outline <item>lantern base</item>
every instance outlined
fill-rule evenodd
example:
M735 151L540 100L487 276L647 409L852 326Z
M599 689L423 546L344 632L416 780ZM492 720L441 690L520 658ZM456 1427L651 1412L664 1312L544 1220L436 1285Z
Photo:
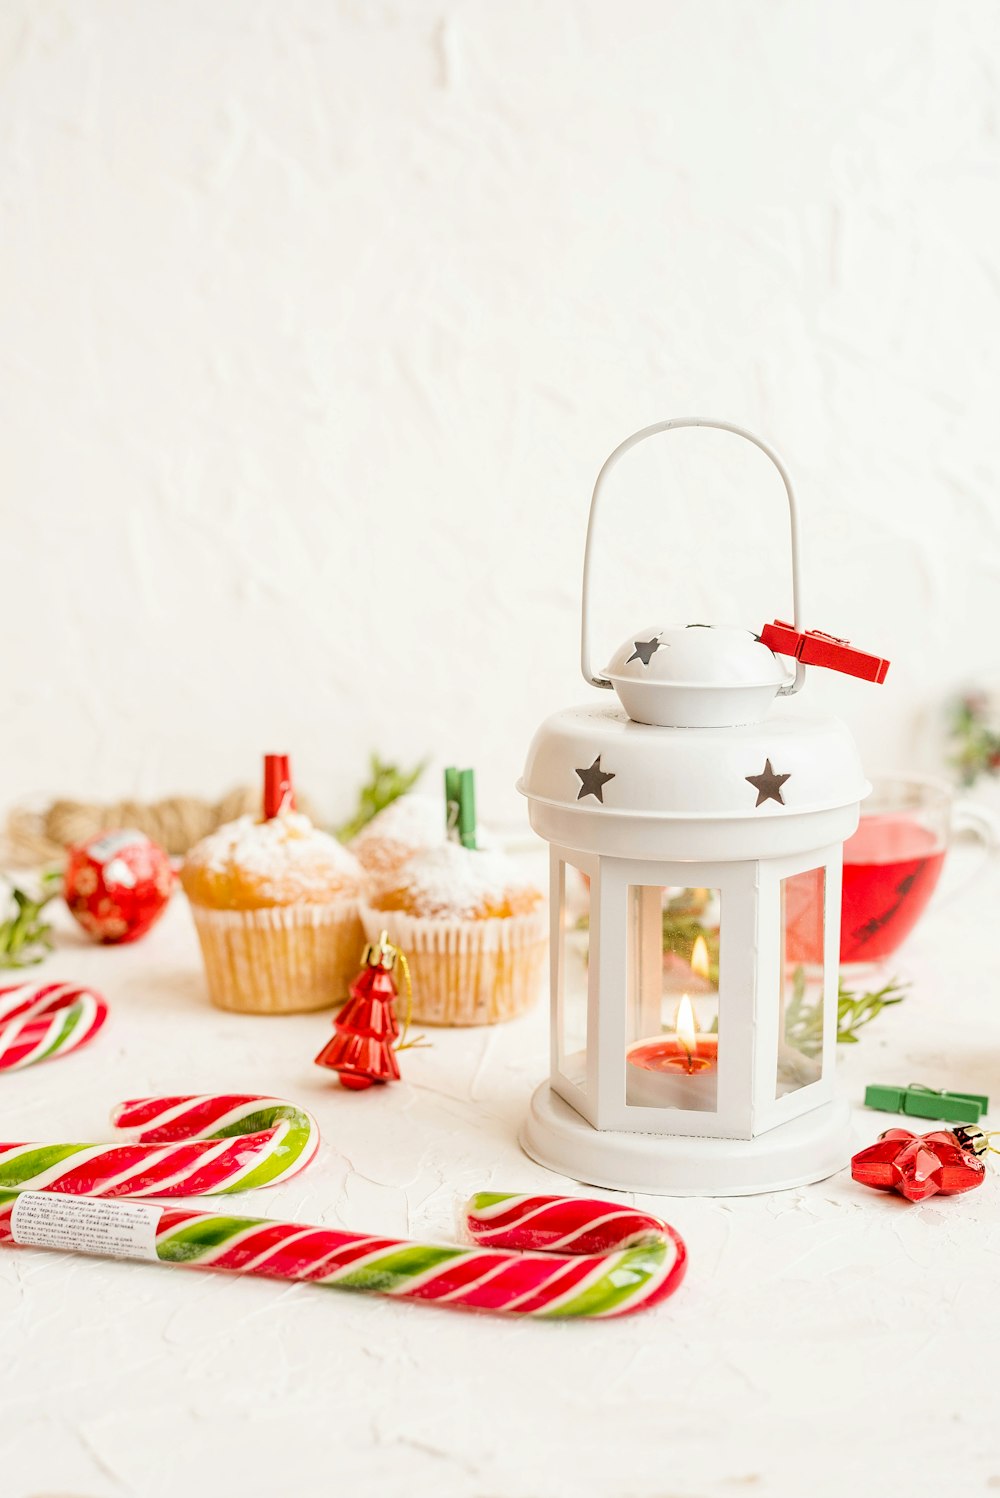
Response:
M535 1090L520 1136L521 1146L532 1159L552 1170L587 1184L617 1190L672 1196L722 1196L755 1194L789 1189L823 1179L848 1166L852 1151L849 1105L841 1101L827 1103L749 1140L672 1136L597 1130L545 1083Z

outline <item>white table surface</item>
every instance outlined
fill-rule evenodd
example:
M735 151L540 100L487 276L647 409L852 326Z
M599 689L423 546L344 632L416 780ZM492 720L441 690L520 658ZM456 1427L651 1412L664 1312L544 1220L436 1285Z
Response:
M664 1212L687 1239L691 1265L682 1289L659 1309L617 1322L556 1324L505 1321L308 1288L26 1249L0 1249L4 1438L0 1480L2 1498L154 1498L179 1492L223 1498L322 1498L337 1493L475 1498L793 1498L900 1493L949 1498L999 1489L1000 1180L994 1170L982 1189L916 1206L854 1186L846 1172L820 1185L764 1197L721 1200L634 1199ZM159 927L133 948L96 949L63 917L58 950L35 975L86 980L106 993L114 1012L103 1034L80 1054L0 1078L0 1138L105 1139L114 1102L147 1093L253 1090L299 1100L317 1113L325 1137L317 1161L289 1184L229 1201L232 1209L387 1234L451 1238L458 1205L476 1188L585 1192L524 1158L515 1136L531 1090L548 1066L545 1006L505 1028L432 1033L434 1048L404 1055L402 1084L358 1095L344 1092L311 1061L330 1031L330 1015L259 1019L222 1014L208 1006L189 912L179 897ZM991 872L965 900L931 911L893 968L916 983L911 998L876 1022L861 1045L841 1049L841 1089L859 1102L865 1081L917 1082L1000 1094L1000 999L996 945L1000 871ZM872 1141L887 1120L858 1109L858 1143Z

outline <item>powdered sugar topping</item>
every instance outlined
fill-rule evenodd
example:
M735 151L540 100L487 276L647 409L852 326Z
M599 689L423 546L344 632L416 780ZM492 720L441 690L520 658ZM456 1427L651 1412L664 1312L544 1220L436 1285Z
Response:
M352 849L362 851L371 844L387 840L414 849L442 842L445 836L445 812L443 799L419 794L410 793L399 797L375 816L358 834L351 844Z
M363 881L363 872L355 857L333 837L314 826L309 818L299 813L287 812L263 822L248 814L217 829L202 840L189 856L191 862L213 874L224 875L234 870L260 879L262 883L291 874L314 875L322 869L348 880Z
M414 856L405 864L398 877L399 888L407 893L416 915L474 917L488 907L499 906L513 894L523 893L531 887L516 866L500 853L470 850L450 840Z

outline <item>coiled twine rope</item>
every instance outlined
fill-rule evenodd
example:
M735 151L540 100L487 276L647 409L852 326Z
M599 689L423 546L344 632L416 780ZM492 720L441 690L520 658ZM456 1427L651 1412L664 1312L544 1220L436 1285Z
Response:
M144 833L172 855L183 855L199 840L218 827L245 814L261 815L261 794L259 788L238 787L215 802L192 796L175 796L152 802L126 800L109 804L60 799L43 808L15 807L9 814L0 852L0 860L9 867L32 867L61 860L68 846L109 830L132 827ZM298 797L299 809L309 814L308 803Z

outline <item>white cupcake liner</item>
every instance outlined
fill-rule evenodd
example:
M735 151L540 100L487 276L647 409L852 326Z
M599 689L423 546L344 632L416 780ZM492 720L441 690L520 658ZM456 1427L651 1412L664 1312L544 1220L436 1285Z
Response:
M424 1024L448 1026L474 1026L502 1022L523 1014L539 997L546 956L548 923L544 910L507 918L467 919L427 919L396 911L376 909L363 903L359 910L367 939L375 942L383 929L408 958L413 984L413 1019ZM400 1019L405 1002L400 995Z
M349 983L357 973L364 938L356 899L324 904L301 903L248 910L220 910L192 903L191 907L203 955L210 998L218 1008L246 1013L290 1013L334 1007L347 997Z

